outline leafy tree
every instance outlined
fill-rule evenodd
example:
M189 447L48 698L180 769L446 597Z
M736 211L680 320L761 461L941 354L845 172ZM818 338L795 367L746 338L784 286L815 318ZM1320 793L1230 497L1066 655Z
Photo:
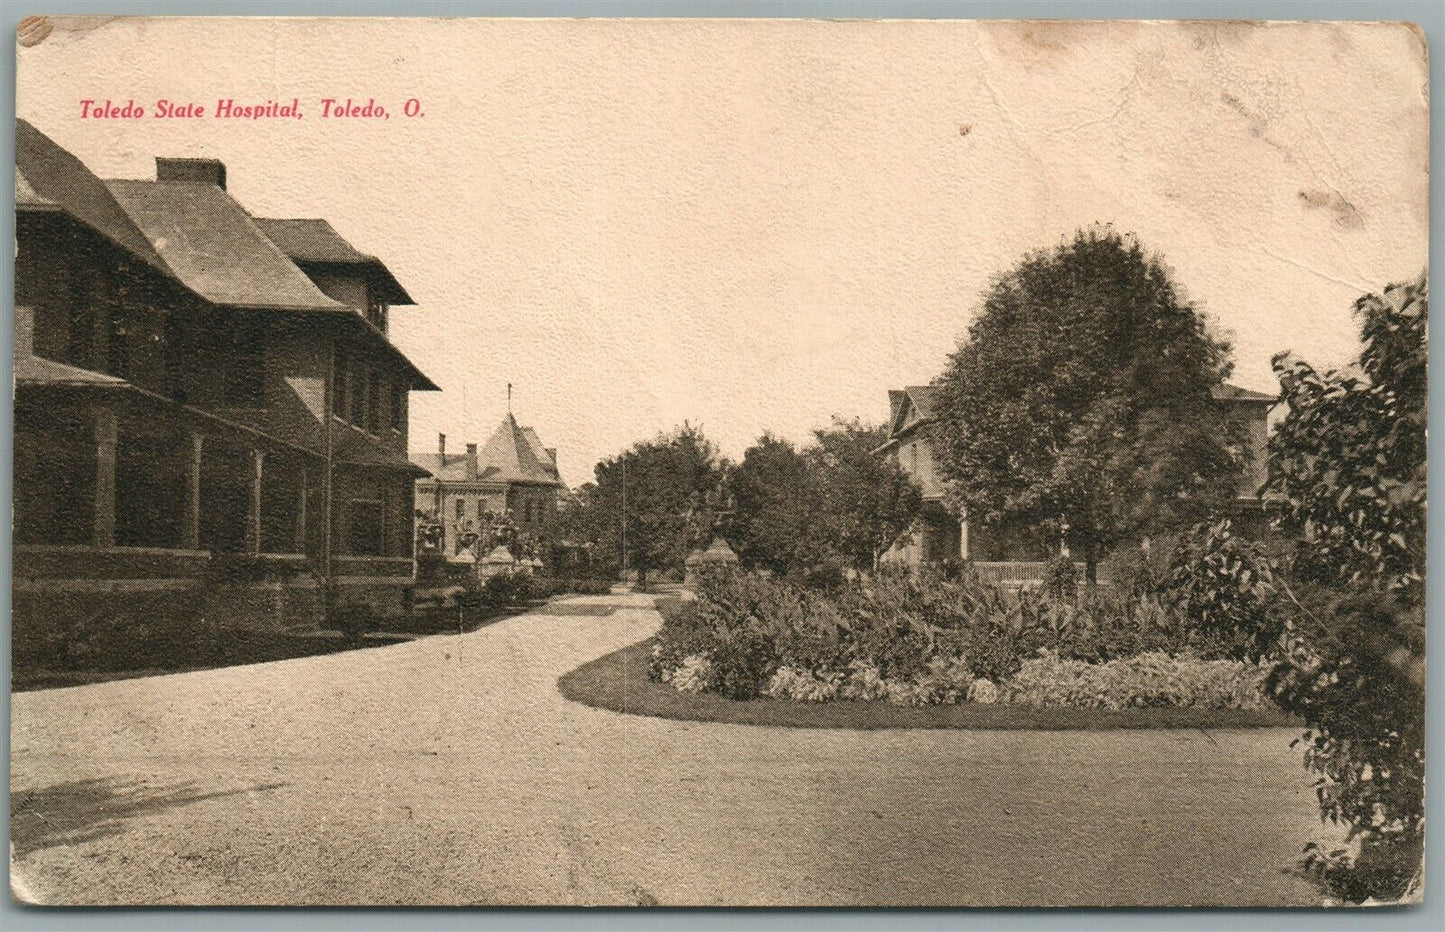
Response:
M728 531L740 559L746 566L766 568L779 575L827 560L827 542L818 537L818 514L822 489L812 463L789 442L766 434L745 452L741 461L730 471L728 485L734 499L735 512Z
M852 568L871 569L881 555L910 526L923 506L918 486L893 461L875 453L888 439L888 427L835 418L832 427L815 431L816 444L807 451L821 484L822 535Z
M1274 684L1280 703L1306 719L1306 765L1320 774L1317 786L1323 818L1348 825L1350 845L1333 851L1310 845L1305 865L1338 896L1353 901L1404 898L1419 883L1424 845L1424 808L1426 413L1428 283L1425 276L1362 298L1355 304L1365 340L1358 372L1322 372L1285 354L1274 361L1289 410L1270 441L1270 490L1285 501L1281 525L1297 542L1287 563L1291 582L1281 588L1291 607Z
M1086 558L1092 580L1100 554L1146 529L1160 530L1202 518L1232 497L1239 468L1236 430L1211 394L1229 373L1229 344L1211 335L1199 310L1181 295L1168 268L1134 239L1105 228L1082 231L1052 250L1034 252L992 283L961 347L953 354L939 384L938 415L933 435L940 450L939 466L956 500L974 520L987 524L1014 522L1055 531L1066 524L1069 542Z
M879 555L912 523L922 504L917 486L892 462L874 452L887 440L886 427L836 419L831 427L814 431L814 442L800 451L789 442L766 435L746 451L742 461L730 472L729 485L735 497L736 512L731 531L741 559L748 565L768 568L778 574L801 573L828 568L870 569Z
M595 469L595 488L588 492L587 515L581 523L592 526L599 557L625 569L637 569L641 583L650 572L680 568L693 543L694 523L692 515L700 498L718 486L725 468L715 447L698 429L685 424L671 433L635 445L621 454L598 463Z

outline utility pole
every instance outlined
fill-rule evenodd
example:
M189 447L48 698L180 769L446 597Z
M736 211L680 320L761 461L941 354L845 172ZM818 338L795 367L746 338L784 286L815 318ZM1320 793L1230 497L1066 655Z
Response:
M625 582L627 569L627 488L626 460L624 455L621 461L622 485L622 525L621 532L622 572Z

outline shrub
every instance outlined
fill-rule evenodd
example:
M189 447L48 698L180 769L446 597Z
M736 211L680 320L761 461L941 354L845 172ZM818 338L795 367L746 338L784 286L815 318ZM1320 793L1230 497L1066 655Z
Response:
M1242 661L1204 660L1191 656L1177 657L1160 652L1151 652L1098 664L1060 658L1056 653L1046 652L1023 663L1019 673L1002 686L1007 702L1040 707L1085 707L1116 710L1136 707L1163 706L1220 709L1259 709L1270 705L1263 689L1270 668Z
M1259 659L1276 646L1280 633L1278 615L1271 610L1276 598L1274 586L1276 567L1259 544L1244 541L1233 534L1231 522L1227 519L1216 523L1195 525L1180 541L1164 591L1180 612L1197 625L1199 640L1216 650L1233 657Z
M1305 764L1320 775L1317 788L1323 818L1348 825L1348 847L1329 851L1309 845L1303 866L1337 896L1352 901L1406 898L1420 889L1424 851L1424 677L1427 460L1426 421L1428 283L1423 273L1418 280L1359 298L1355 310L1362 323L1361 375L1318 372L1306 363L1283 355L1274 361L1289 411L1270 439L1270 490L1283 500L1282 529L1294 533L1295 549L1289 561L1290 584L1281 587L1287 609L1282 666L1275 682L1281 703L1307 721Z
M1070 599L1076 594L1078 586L1077 571L1072 558L1056 555L1046 563L1044 574L1044 588L1047 593L1057 599Z
M794 701L823 702L838 698L845 678L841 673L822 675L810 670L803 670L785 665L779 667L771 677L764 691L769 697Z

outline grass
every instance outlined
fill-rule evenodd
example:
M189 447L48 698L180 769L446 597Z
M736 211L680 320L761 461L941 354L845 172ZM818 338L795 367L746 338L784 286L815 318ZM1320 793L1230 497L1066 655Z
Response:
M1299 722L1278 710L1218 710L1187 708L1148 708L1121 710L1066 708L1037 708L1004 704L984 705L968 703L915 708L882 702L848 701L812 703L762 698L742 702L708 694L683 693L648 678L652 637L581 666L559 678L558 687L564 697L588 706L631 714L678 720L797 728L880 729L1050 730L1161 729L1209 729L1295 726Z

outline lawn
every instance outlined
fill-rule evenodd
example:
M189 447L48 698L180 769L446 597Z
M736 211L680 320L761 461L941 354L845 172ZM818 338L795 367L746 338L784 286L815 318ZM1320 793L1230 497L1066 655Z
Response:
M1117 711L1067 708L1036 708L1003 704L985 705L969 703L916 708L880 702L846 701L807 703L761 698L742 702L708 694L683 693L647 678L652 638L602 656L563 675L557 682L561 694L570 700L596 708L668 719L796 728L1022 730L1203 729L1294 726L1298 721L1276 710L1217 710L1190 708L1143 708Z

